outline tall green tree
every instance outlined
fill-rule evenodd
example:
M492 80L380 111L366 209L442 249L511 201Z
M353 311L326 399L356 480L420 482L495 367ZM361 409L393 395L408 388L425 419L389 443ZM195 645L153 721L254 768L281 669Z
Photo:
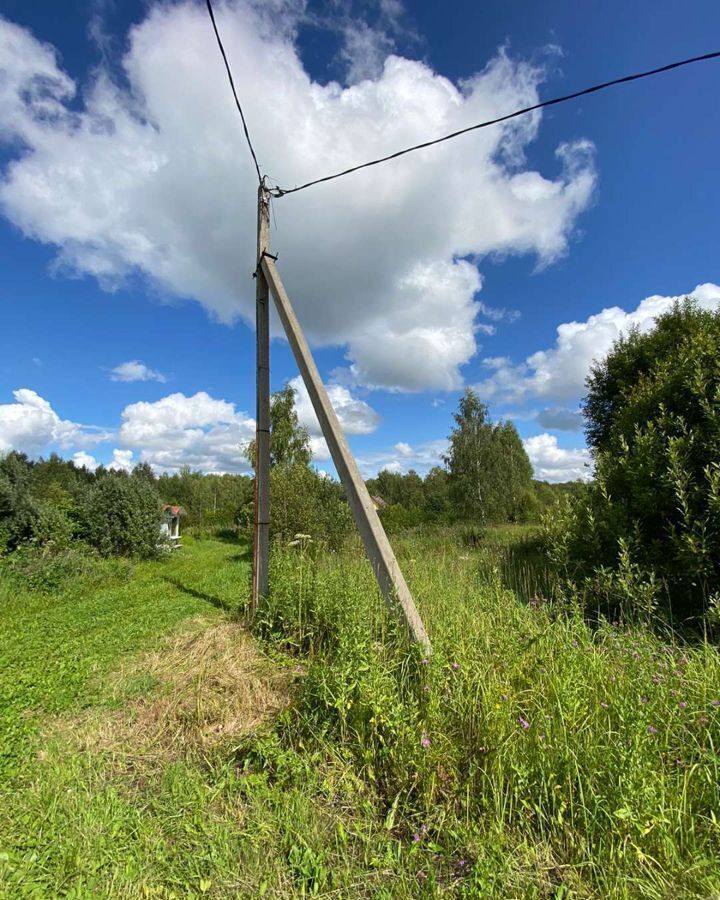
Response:
M499 444L499 451L497 455L498 472L497 476L500 483L499 502L503 520L514 522L526 520L534 507L533 476L532 465L515 426L508 421L496 428L494 438Z
M511 423L492 424L489 415L488 408L471 388L467 388L459 403L458 411L454 414L455 426L449 438L449 450L445 459L449 472L449 496L453 511L458 517L481 523L517 520L522 517L522 511L532 487L532 469L529 459L515 428Z
M271 467L281 466L290 467L297 465L309 466L312 456L310 445L309 434L306 428L300 425L295 407L295 390L288 382L281 391L273 393L271 398L270 419L270 461ZM252 439L246 449L246 456L251 464L255 466L256 444Z

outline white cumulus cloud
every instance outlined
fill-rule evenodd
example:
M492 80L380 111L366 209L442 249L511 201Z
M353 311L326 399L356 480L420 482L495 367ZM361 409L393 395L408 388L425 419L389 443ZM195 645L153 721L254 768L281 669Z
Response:
M85 468L90 471L94 471L98 465L96 458L90 454L83 450L73 453L72 460L73 464L78 468Z
M545 433L528 438L523 442L527 453L533 466L535 478L550 482L560 482L580 480L588 480L592 477L591 458L590 452L586 448L566 449L559 447L557 436Z
M599 360L607 354L615 340L635 326L643 333L652 329L658 316L667 311L681 297L654 295L643 299L634 310L628 312L619 307L609 307L581 322L575 321L558 325L556 342L553 347L535 352L519 364L506 357L486 358L483 363L493 373L474 386L483 399L498 402L518 403L531 398L545 398L560 403L579 400L585 391L585 380L593 360ZM702 308L715 310L720 307L720 286L710 283L697 286L690 294Z
M244 448L255 435L255 422L243 412L236 411L234 404L213 398L203 390L189 397L181 393L174 393L154 402L139 402L126 406L123 411L119 437L122 448L115 452L131 456L119 456L117 463L122 464L136 453L139 461L150 463L157 472L174 471L186 465L204 472L248 472L250 467L244 455Z
M180 2L149 5L145 18L130 30L122 63L126 83L115 83L104 63L86 84L78 86L63 71L54 49L0 17L0 138L9 141L14 157L0 180L0 208L22 233L57 248L57 269L94 276L108 290L139 272L162 297L195 299L221 321L253 317L256 182L215 42L202 3ZM490 330L475 295L482 285L477 266L486 255L533 254L543 266L565 253L578 216L590 203L596 182L590 143L582 140L558 146L557 163L546 175L527 166L524 153L541 126L538 112L274 202L275 248L280 250L282 274L301 321L315 343L344 345L356 380L366 385L410 390L459 388L462 366L476 353L476 329ZM263 169L290 186L537 101L542 69L499 53L474 75L459 85L433 71L426 63L386 54L391 44L357 26L343 44L347 62L361 82L347 86L314 82L305 70L292 36L297 20L285 18L290 5L301 15L302 4L257 4L237 0L218 6L217 17Z
M132 360L120 364L114 367L110 372L110 380L124 382L147 381L156 381L164 384L167 380L164 374L156 370L151 369L139 360Z
M355 435L373 433L378 427L381 420L380 415L363 400L353 395L349 389L342 385L332 383L325 386L328 396L345 434ZM297 376L289 382L295 391L295 406L300 425L308 429L313 457L322 460L329 459L330 455L308 393L301 376Z
M66 449L81 442L96 443L107 439L108 435L102 430L61 419L52 407L50 403L31 389L21 388L13 392L14 403L0 405L0 453L6 453L12 450L22 452L34 457L56 448Z
M130 472L134 466L133 457L133 450L114 448L112 454L112 459L107 468L112 470Z

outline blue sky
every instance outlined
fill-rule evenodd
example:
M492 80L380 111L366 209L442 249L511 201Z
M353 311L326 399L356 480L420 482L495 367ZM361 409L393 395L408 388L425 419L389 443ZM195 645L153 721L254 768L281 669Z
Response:
M540 477L561 480L581 475L588 457L576 413L586 367L631 322L647 329L673 296L693 292L710 308L720 303L717 217L720 62L713 61L555 108L516 129L486 131L276 202L273 238L289 293L313 339L318 362L363 468L426 469L438 459L462 385L476 385L494 415L514 418ZM252 310L253 179L236 114L202 5L72 1L60 21L49 3L3 0L0 23L0 300L0 451L15 447L35 455L51 452L125 466L146 458L160 471L186 463L212 471L243 470L238 444L252 434L255 336L245 317ZM684 3L455 3L451 17L440 3L300 3L280 1L271 5L218 4L218 17L264 170L286 186L557 93L710 50L720 29L720 6L713 0ZM273 388L297 375L288 347L279 336L272 343ZM306 398L299 397L303 419L316 431ZM330 468L317 433L318 466Z

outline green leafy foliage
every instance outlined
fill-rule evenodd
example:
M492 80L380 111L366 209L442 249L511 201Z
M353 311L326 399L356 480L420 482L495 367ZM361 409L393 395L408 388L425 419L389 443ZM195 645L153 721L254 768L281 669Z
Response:
M704 311L688 300L657 319L656 329L643 335L636 331L618 341L606 359L595 366L588 381L588 396L585 406L588 436L595 449L596 473L594 481L575 502L552 515L546 527L550 551L560 570L588 602L606 613L657 612L677 623L704 616L720 584L720 313Z
M284 466L309 465L312 457L307 429L300 426L295 408L295 390L289 383L282 390L272 394L270 409L270 466ZM255 465L256 450L255 441L251 441L246 448L246 455L251 465Z
M142 475L138 476L121 473L108 473L98 480L86 496L85 517L88 542L103 555L132 555L147 559L157 555L160 541L159 532L161 513L160 498L153 482Z
M457 517L473 521L479 524L525 520L531 510L532 467L515 427L510 423L491 424L487 408L472 389L467 388L459 403L458 411L454 416L456 425L449 438L449 448L446 460L449 471L450 499Z
M181 506L185 513L182 519L182 530L190 529L208 531L224 528L232 529L247 524L248 504L251 512L254 489L253 479L245 475L223 474L206 474L184 467L174 474L163 473L156 481L157 489L164 503Z
M300 463L289 465L277 465L271 471L271 536L273 540L285 543L295 539L297 534L308 534L315 543L336 550L340 548L353 528L352 517L341 486L331 479L319 473L308 465Z

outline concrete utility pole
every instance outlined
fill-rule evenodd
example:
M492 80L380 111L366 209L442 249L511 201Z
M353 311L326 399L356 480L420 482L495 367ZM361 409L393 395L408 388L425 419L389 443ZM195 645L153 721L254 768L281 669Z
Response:
M252 600L252 614L256 611L260 599L268 594L268 573L270 506L270 371L269 293L267 281L261 265L264 253L269 251L269 207L270 197L263 181L258 190L256 292L256 416L255 507Z
M260 258L266 291L269 284L281 320L337 470L345 489L348 501L378 583L389 607L396 612L398 606L411 639L421 644L427 654L431 653L431 644L404 578L339 423L272 257L265 255Z

